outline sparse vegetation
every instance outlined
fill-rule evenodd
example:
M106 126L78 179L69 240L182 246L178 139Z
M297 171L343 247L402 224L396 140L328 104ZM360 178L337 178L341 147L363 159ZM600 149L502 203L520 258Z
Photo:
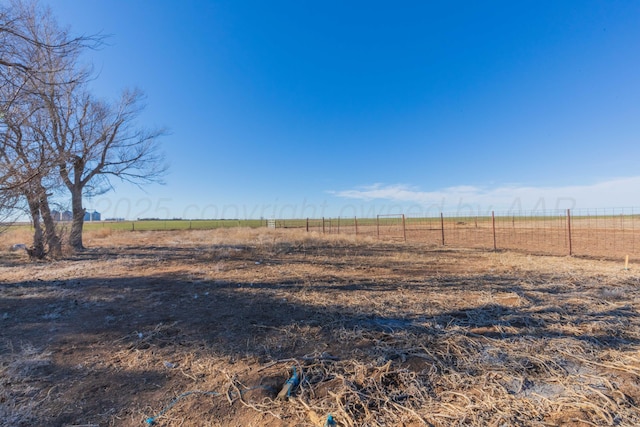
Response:
M0 333L0 418L14 425L97 425L140 426L149 418L158 426L322 426L330 413L340 426L464 426L510 425L631 426L640 424L640 314L640 275L632 264L630 271L614 262L449 248L293 231L243 228L208 231L141 232L87 230L86 237L92 248L69 259L36 265L14 252L0 252L0 314L3 327ZM295 366L302 382L286 400L276 397Z

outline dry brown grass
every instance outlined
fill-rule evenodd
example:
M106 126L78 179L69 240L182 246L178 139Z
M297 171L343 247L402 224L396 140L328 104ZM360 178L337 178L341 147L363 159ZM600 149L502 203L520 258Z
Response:
M26 227L13 227L6 229L0 229L0 237L2 242L2 246L0 250L8 250L12 245L17 244L24 244L29 245L33 238L33 231Z
M505 426L509 425L640 426L640 273L615 262L443 248L284 231L238 229L209 231L87 233L88 251L62 261L35 264L14 253L0 252L0 315L4 326L0 335L0 418L10 425L144 425L144 418L153 417L156 426L322 426L330 413L341 426ZM301 383L286 400L276 398L294 366L301 375Z

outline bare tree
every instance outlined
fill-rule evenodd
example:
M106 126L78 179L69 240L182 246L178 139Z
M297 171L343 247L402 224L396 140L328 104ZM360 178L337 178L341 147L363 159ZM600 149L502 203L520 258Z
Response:
M32 126L36 117L40 111L31 107L28 102L13 103L10 113L3 118L3 126L0 156L0 167L4 173L2 178L3 184L2 192L7 199L13 202L20 196L25 197L35 232L32 246L29 250L31 257L42 258L47 254L53 257L58 257L61 253L61 245L51 213L49 206L48 193L55 186L51 181L52 172L55 164L51 160L51 153L46 146L39 142Z
M48 8L41 8L36 0L11 0L7 5L0 4L0 84L13 83L13 77L6 74L17 72L30 75L32 79L39 80L46 83L47 77L68 69L70 64L74 64L79 54L88 48L93 49L103 45L104 37L99 34L87 36L71 36L68 29L60 27ZM50 59L43 63L41 53L47 51ZM34 56L40 56L40 59L34 62ZM76 77L87 77L88 73L84 75L76 75ZM57 60L51 61L54 56Z
M45 226L42 232L50 252L58 250L59 242L50 213L48 197L60 184L70 192L73 218L69 239L70 247L77 249L83 249L82 234L85 212L82 202L83 196L109 191L113 177L140 185L151 182L160 182L166 170L163 157L159 150L158 139L165 132L160 129L147 129L138 125L137 121L144 107L142 94L139 90L124 91L119 100L113 103L96 99L88 90L88 82L92 76L91 69L81 65L80 54L88 47L93 47L101 42L101 36L72 38L67 30L60 28L48 10L40 9L35 2L14 0L9 8L0 8L0 42L5 41L0 46L0 89L6 94L0 107L1 127L0 168L6 175L0 181L6 180L26 198L33 221L41 218ZM18 171L12 164L21 165Z
M160 182L166 168L163 157L158 148L158 138L165 132L160 129L148 129L138 126L136 122L144 107L142 94L139 90L125 91L117 102L111 103L97 99L88 91L87 82L91 76L90 69L82 68L78 58L79 50L73 50L73 39L49 20L45 20L46 26L36 20L28 20L27 33L31 39L39 41L34 51L40 68L50 70L34 78L34 90L47 112L47 124L36 127L42 144L46 144L57 164L59 176L71 195L72 223L69 238L69 246L78 250L83 248L82 234L85 212L82 202L84 196L106 191L112 188L110 179L114 177L140 185L151 182Z
M57 153L41 137L43 128L51 121L46 119L48 112L42 93L87 81L90 75L89 70L79 67L78 57L86 48L98 46L102 37L71 37L67 30L60 28L48 9L41 9L36 2L15 0L7 6L0 6L0 174L0 212L7 212L15 207L18 200L25 199L34 227L34 240L30 254L41 259L47 253L51 256L58 256L61 251L61 244L49 206L49 196L62 184L55 170L58 165Z
M0 159L0 211L3 215L9 216L18 203L20 193L19 189L29 177L16 174L17 169L11 157L11 149L7 146L13 139L13 132L7 121L12 118L12 107L21 97L20 86L24 84L24 75L27 71L27 67L20 58L18 44L22 44L24 40L19 34L18 29L21 17L17 10L6 5L0 5Z
M148 129L138 126L136 121L144 107L142 93L138 90L124 91L118 102L113 103L97 100L85 91L77 94L72 91L56 96L48 96L47 103L52 126L43 137L57 153L56 157L59 161L58 168L62 181L71 194L72 214L73 219L69 236L69 246L78 250L83 248L82 234L85 212L82 202L84 196L98 194L112 189L110 181L113 177L140 185L145 183L160 182L166 171L166 165L158 144L158 138L166 132L161 129Z

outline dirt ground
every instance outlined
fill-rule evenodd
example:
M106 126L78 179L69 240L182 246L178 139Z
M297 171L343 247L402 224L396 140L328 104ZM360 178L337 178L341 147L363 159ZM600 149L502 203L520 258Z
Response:
M53 262L31 262L21 251L9 252L10 244L28 242L28 235L0 234L0 424L8 426L325 426L407 426L640 426L640 266L618 262L441 247L282 230L239 230L159 232L113 232L105 229L87 236L87 251ZM289 380L290 391L278 395Z

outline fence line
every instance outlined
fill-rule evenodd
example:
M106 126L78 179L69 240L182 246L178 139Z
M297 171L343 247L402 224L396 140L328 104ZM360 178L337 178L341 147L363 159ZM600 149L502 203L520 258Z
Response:
M306 220L306 230L320 232L324 234L341 234L372 237L383 240L393 240L425 243L442 246L499 250L504 249L556 255L570 255L624 259L627 255L631 259L640 260L640 255L637 251L640 247L640 212L635 208L598 209L539 211L513 213L509 212L492 212L488 214L451 214L441 213L436 217L418 217L401 214L395 215L379 215L375 218L326 218ZM289 221L288 227L284 221L281 225L287 228L295 228L295 222Z
M226 227L259 227L299 229L323 234L350 235L377 239L424 243L436 246L440 246L494 250L514 250L538 254L569 255L624 259L628 255L631 260L640 261L640 208L599 208L597 209L532 211L528 212L442 213L428 217L401 214L393 215L379 215L373 218L341 217L333 218L277 219L247 220L168 220L86 223L86 229L105 228L139 231L152 230L200 230Z

